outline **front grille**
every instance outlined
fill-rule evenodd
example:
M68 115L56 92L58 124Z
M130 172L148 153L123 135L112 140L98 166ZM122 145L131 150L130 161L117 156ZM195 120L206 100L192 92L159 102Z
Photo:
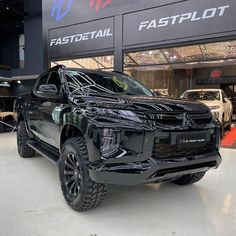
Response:
M165 125L171 125L175 126L178 125L182 125L183 123L183 118L182 114L142 114L142 116L140 115L139 114L139 118L141 118L143 122L150 125L154 125L154 127L157 123Z
M212 141L208 142L205 143L205 144L195 148L178 148L177 145L172 145L168 143L168 140L164 140L159 143L154 143L152 155L153 158L160 159L166 159L181 158L185 157L198 155L210 153L212 152L214 147L214 143Z
M154 114L150 113L138 113L138 116L144 123L154 127L161 125L168 126L177 126L189 124L199 124L199 125L211 123L212 119L212 114L209 112L202 113L192 112L167 112L169 113L165 113L157 114L159 113Z
M206 124L211 122L212 120L212 114L209 112L205 113L199 114L198 113L194 114L190 114L190 118L197 124Z

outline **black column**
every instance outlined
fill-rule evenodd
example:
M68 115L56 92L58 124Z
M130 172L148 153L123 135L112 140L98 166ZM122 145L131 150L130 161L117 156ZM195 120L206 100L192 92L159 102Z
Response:
M26 74L30 75L31 74L39 74L43 72L43 39L42 16L42 0L25 0L24 5L25 3L25 17L24 21L25 41L25 70Z
M123 25L122 19L122 15L118 15L120 16L115 16L115 42L114 59L114 70L121 71L123 71L123 49L122 45L123 41L123 36L122 23Z

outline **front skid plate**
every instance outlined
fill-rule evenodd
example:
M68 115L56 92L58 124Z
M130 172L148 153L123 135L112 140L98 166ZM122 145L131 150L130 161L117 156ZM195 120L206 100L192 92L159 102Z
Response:
M117 170L114 169L114 165L111 170L110 168L105 166L99 169L90 169L89 171L91 179L96 182L101 183L109 184L128 185L134 185L153 182L163 181L179 177L183 175L190 174L198 172L206 171L213 168L217 168L220 164L222 159L219 153L213 153L206 156L200 156L203 157L198 159L192 160L194 159L189 160L186 158L181 161L177 161L155 162L157 163L148 167L146 165L145 169L128 169L126 168L122 170L120 164Z

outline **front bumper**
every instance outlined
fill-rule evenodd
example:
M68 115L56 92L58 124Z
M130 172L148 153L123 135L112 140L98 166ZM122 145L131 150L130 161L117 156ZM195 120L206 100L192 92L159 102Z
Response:
M136 163L116 164L112 165L110 164L97 168L90 168L89 173L92 180L99 183L109 184L126 185L134 185L146 183L159 182L173 180L179 177L187 174L191 174L199 172L204 172L210 170L208 169L217 168L220 164L222 159L218 151L210 154L181 158L183 159L178 158L171 160L162 160L162 161L151 158L144 162Z
M202 126L198 126L194 129L179 128L175 130L135 131L129 131L123 130L122 137L126 137L121 143L120 148L124 153L106 158L102 158L96 140L98 140L97 135L91 135L91 139L87 142L90 160L89 173L92 180L99 183L125 185L135 185L145 183L158 182L172 180L187 174L192 174L198 172L204 172L214 168L218 168L221 162L221 157L219 153L220 131L220 126L216 125ZM189 141L188 148L181 141ZM197 141L204 143L190 143L190 141Z

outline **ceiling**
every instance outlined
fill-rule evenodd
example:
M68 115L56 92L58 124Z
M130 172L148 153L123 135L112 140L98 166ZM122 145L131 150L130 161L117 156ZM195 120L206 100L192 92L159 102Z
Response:
M14 35L16 34L18 35L23 34L24 30L24 0L0 0L0 35L1 35L0 39L0 43L3 43L10 35Z
M164 69L189 69L193 68L206 67L228 65L236 65L236 41L228 41L226 42L222 42L181 47L165 49L136 52L125 53L125 68L138 68L141 70Z

